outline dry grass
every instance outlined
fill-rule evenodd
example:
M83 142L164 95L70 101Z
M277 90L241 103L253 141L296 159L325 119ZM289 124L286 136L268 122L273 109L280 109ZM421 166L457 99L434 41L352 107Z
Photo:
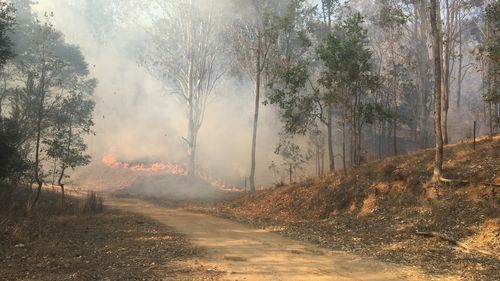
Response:
M97 193L93 191L89 191L84 199L81 204L81 210L86 213L97 214L97 213L101 213L104 209L104 201L103 197L98 195Z

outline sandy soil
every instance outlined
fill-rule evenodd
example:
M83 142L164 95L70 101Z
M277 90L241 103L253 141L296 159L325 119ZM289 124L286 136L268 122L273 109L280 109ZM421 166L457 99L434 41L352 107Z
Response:
M184 234L196 245L205 248L208 254L199 262L207 267L213 268L221 272L223 280L432 280L458 280L454 276L432 278L423 275L421 270L382 262L370 258L357 256L341 252L327 250L307 243L295 241L281 236L269 230L256 229L242 224L205 214L188 212L183 210L163 207L137 199L124 199L110 198L106 200L108 206L137 213L167 225Z

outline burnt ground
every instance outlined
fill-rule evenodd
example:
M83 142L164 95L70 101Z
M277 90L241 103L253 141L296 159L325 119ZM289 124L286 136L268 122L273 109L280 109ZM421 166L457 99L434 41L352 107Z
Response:
M28 211L29 207L26 189L15 192L15 204L7 204L4 196L0 210L0 280L217 280L220 274L212 268L200 265L197 261L206 254L203 250L193 245L182 235L170 228L143 216L122 211L106 209L102 212L96 213L83 212L78 199L70 199L65 209L61 210L57 205L58 199L49 192L43 193L40 204Z

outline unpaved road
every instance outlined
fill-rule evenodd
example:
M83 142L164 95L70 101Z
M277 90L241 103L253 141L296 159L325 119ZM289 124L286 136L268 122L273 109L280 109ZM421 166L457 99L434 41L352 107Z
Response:
M107 205L120 209L137 213L153 219L170 226L189 237L193 243L207 249L208 255L201 261L196 261L224 272L223 280L340 280L361 280L366 281L383 280L387 281L396 280L429 280L429 277L424 277L418 269L383 263L369 258L356 256L341 252L332 252L307 243L298 242L264 230L256 229L238 223L204 214L193 213L177 209L170 209L137 199L108 199ZM439 280L457 280L449 277Z

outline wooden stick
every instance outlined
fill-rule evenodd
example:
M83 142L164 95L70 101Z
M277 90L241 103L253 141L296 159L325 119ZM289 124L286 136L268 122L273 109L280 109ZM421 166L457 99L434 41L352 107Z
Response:
M461 183L465 184L469 183L469 181L463 180L448 179L443 177L439 177L441 178L439 179L441 182L450 183Z
M432 231L428 232L424 232L416 231L415 234L417 235L431 237L435 237L448 242L463 249L463 250L470 251L474 251L487 255L494 256L493 254L487 251L470 247L458 241L443 234L436 232Z

